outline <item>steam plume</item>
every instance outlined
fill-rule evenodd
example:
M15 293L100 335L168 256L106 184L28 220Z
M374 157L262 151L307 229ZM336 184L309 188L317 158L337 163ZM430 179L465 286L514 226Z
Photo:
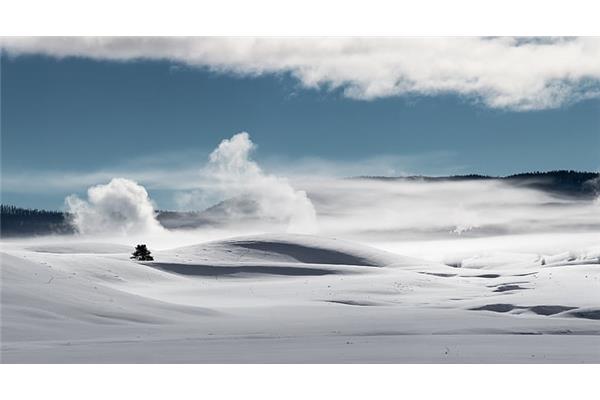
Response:
M73 223L80 234L101 234L105 233L118 234L136 234L158 232L163 230L155 216L154 207L144 187L131 180L120 178L114 178L107 184L90 187L87 192L88 200L83 200L74 195L67 197L65 201L69 212L73 215Z
M221 195L229 198L234 197L243 197L256 202L258 217L269 220L287 221L287 231L297 233L315 233L317 229L316 213L312 203L304 191L295 190L286 179L265 173L256 162L250 158L250 153L255 147L247 132L241 132L228 139L223 140L211 154L207 165L203 170L203 175L212 182L211 186L217 189Z

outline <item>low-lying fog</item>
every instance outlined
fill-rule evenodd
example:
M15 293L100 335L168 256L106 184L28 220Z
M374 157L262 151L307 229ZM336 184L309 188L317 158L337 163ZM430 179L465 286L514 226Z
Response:
M223 142L214 150L205 166L200 171L197 189L179 193L179 197L192 203L195 195L222 200L219 205L197 215L211 221L190 229L165 229L157 220L153 210L157 208L143 186L128 179L120 178L90 188L86 200L71 195L65 201L79 231L80 240L116 242L131 245L140 242L148 243L151 248L161 249L234 236L271 232L302 233L347 239L408 255L437 260L447 260L461 256L494 252L526 252L552 254L600 245L600 202L566 197L492 180L426 182L366 179L343 179L320 176L287 178L267 173L250 157L254 146L248 134L240 133ZM65 239L37 238L37 242Z

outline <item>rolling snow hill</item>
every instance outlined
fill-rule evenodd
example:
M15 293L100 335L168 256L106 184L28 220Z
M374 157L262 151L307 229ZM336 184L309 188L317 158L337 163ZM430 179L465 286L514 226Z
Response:
M37 245L15 241L2 244L2 363L39 362L457 362L600 362L600 251L594 248L576 253L515 255L503 254L463 259L458 267L407 257L350 242L313 236L273 234L235 238L152 252L155 262L133 262L124 246L73 241L59 245Z

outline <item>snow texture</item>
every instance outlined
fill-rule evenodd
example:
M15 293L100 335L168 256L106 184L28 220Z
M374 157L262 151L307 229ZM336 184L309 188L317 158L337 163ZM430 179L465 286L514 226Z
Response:
M275 362L352 363L423 362L448 363L505 362L600 362L600 248L594 247L554 255L501 252L462 259L451 265L404 256L352 242L307 235L273 234L240 237L154 251L155 262L134 262L128 258L132 249L122 243L93 243L82 238L65 241L22 240L2 242L2 325L2 363L134 363Z

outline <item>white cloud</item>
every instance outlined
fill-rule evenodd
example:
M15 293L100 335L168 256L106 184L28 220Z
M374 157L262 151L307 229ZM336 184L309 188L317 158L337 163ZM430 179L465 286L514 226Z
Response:
M492 108L523 110L554 108L587 98L600 97L600 38L536 39L500 38L185 38L153 37L135 38L5 38L1 39L2 46L9 55L43 54L55 57L82 57L124 61L140 59L161 59L198 67L206 67L217 72L245 75L257 75L273 73L291 73L307 88L341 88L346 96L366 100L384 97L408 95L435 95L443 93L454 93L483 103Z

